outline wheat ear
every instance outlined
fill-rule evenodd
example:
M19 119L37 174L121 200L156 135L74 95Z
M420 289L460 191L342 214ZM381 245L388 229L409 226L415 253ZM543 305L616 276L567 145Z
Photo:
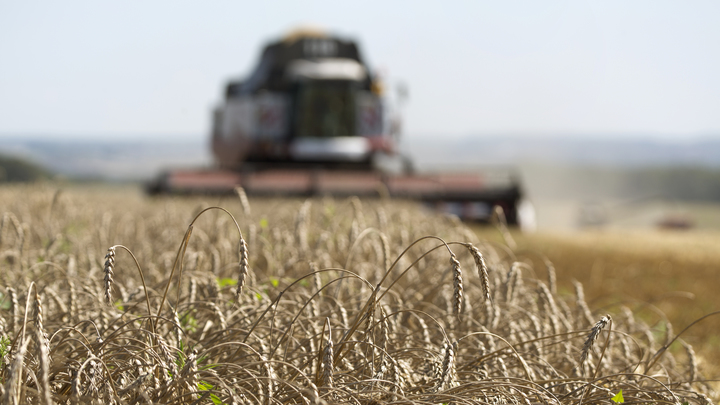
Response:
M507 274L505 284L505 299L507 303L512 303L519 288L520 284L520 276L521 278L519 263L517 262L513 262L510 269Z
M260 340L260 356L262 363L262 367L266 375L267 379L267 384L265 387L265 397L266 399L265 404L270 405L275 391L274 386L274 382L277 378L274 367L273 366L273 362L269 361L268 355L272 355L270 352L269 348L264 340Z
M240 200L243 211L246 216L248 216L251 214L250 205L246 194L243 188L239 186L235 188L235 192L236 192Z
M471 243L467 243L465 246L468 248L476 264L477 269L483 291L483 298L485 302L491 301L490 288L488 269L486 262L481 252Z
M457 385L457 376L455 364L455 352L457 348L457 342L445 345L445 352L442 365L442 370L440 375L438 384L436 387L436 391L441 391L454 386Z
M593 321L592 314L585 300L584 291L583 285L577 280L571 280L574 286L576 298L576 305L580 311L585 320L591 325Z
M332 388L334 384L333 379L333 344L330 323L328 318L326 318L326 323L328 331L328 337L326 341L326 344L323 350L323 354L321 366L322 370L321 379L321 386L329 388Z
M454 289L453 302L453 311L455 316L458 318L462 310L463 298L463 287L462 270L459 262L454 254L451 254L450 261L452 266L453 276L453 285Z
M496 204L493 208L493 212L491 218L497 228L501 234L506 244L511 250L517 250L517 245L508 228L505 213L502 207Z
M600 333L603 329L611 320L611 316L608 314L601 318L593 327L589 333L584 344L581 354L580 360L580 364L584 363L588 356L589 351L591 350L594 343L597 339Z
M688 382L691 383L695 381L697 377L698 371L698 367L697 358L692 346L685 341L681 341L681 343L685 349L688 358L689 368L689 377Z
M197 358L198 354L196 350L197 349L193 349L187 356L185 365L183 369L181 370L180 375L185 381L185 384L188 391L192 392L197 389L197 381L198 367Z
M548 275L548 287L552 294L557 294L557 279L556 272L555 268L553 264L550 260L546 259L545 261L545 265L547 269Z
M239 244L239 273L238 277L236 295L235 300L238 301L242 292L242 290L245 285L249 270L248 253L247 245L241 234Z
M112 286L114 282L113 275L113 270L115 266L115 246L109 248L105 258L106 259L104 267L104 284L105 302L108 306L112 304Z

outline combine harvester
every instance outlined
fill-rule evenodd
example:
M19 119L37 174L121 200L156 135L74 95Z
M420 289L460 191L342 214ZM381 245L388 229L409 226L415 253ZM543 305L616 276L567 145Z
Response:
M398 155L398 124L389 118L380 82L373 76L361 57L355 42L315 32L295 32L265 47L258 65L245 81L230 81L226 86L224 103L213 111L212 143L216 167L212 169L173 170L163 174L148 187L149 193L230 193L240 185L248 195L261 196L382 196L420 201L437 210L454 214L465 221L488 221L496 205L502 208L508 223L516 225L526 222L521 204L522 194L518 183L509 175L499 183L480 173L414 173L409 162ZM380 162L396 159L395 170L382 170Z

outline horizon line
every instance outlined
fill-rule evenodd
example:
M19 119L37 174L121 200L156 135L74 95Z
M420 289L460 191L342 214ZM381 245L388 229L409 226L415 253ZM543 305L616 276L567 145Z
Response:
M551 133L546 131L536 132L486 132L445 135L438 139L439 133L426 133L404 134L400 135L400 143L419 138L426 142L434 138L445 141L449 139L459 141L506 138L510 140L516 139L599 141L613 141L617 142L646 141L665 143L689 143L709 141L720 141L720 131L709 131L704 133L684 134L675 134L631 131L623 132L563 132ZM129 142L144 142L193 141L206 141L210 138L205 134L181 133L167 133L151 134L138 132L134 133L69 133L63 132L51 133L35 132L0 132L0 140L58 142L110 142L114 143Z

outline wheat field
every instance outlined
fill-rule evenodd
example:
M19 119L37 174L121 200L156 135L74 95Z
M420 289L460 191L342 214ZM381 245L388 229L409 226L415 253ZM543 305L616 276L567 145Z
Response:
M500 236L486 237L454 218L430 214L412 202L321 198L305 200L249 199L242 194L227 197L147 198L131 187L83 187L49 184L0 188L0 395L2 403L75 404L195 403L220 404L553 404L642 403L705 404L716 400L712 383L698 364L703 357L683 335L676 336L668 317L656 322L633 305L588 302L585 284L563 279L562 252L552 252L553 240Z

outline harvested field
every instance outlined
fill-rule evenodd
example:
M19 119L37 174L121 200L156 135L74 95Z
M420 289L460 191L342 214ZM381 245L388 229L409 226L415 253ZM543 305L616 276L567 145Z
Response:
M668 322L676 334L704 315L720 310L720 297L717 293L717 279L720 266L720 233L714 230L643 230L609 229L578 232L563 232L523 235L515 234L519 247L550 259L556 267L561 294L572 294L572 279L582 282L587 302L593 308L603 311L616 311L623 307L630 308L636 316L648 323L658 335L665 334ZM706 367L716 377L720 372L720 340L717 332L720 317L716 316L695 324L682 335L683 339L691 343L702 356ZM483 229L478 233L487 239L502 241L497 231ZM672 348L674 353L683 351L682 345L675 344Z
M703 404L715 395L697 364L702 354L681 336L676 339L666 318L656 322L637 306L587 301L581 285L569 283L561 252L552 252L552 239L518 239L519 247L511 248L494 235L478 237L469 227L453 219L427 214L414 204L392 201L331 200L245 200L241 198L145 199L133 188L65 189L49 185L0 189L0 339L2 403L49 403L376 404L519 403L606 404L612 401ZM684 350L663 350L677 345Z

